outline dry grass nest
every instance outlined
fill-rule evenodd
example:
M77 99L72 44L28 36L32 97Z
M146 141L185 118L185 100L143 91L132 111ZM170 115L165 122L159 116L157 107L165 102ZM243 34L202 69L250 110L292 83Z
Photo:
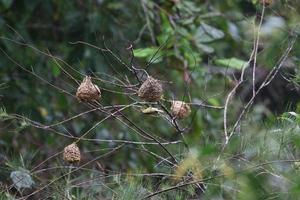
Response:
M69 145L64 148L63 157L64 161L65 161L69 163L76 163L80 162L81 158L81 156L79 148L75 143L73 143Z
M182 119L188 117L190 115L191 111L191 109L189 105L182 101L173 101L171 107L171 111L172 115L178 119Z
M159 101L161 98L163 93L163 89L162 86L158 80L153 78L150 76L149 76L146 81L142 84L138 91L138 96L142 99L146 101L152 102L157 101Z
M98 86L92 83L91 77L90 76L86 76L83 80L79 87L78 88L76 94L77 99L80 101L88 102L92 102L96 100L96 101L100 99L101 97L101 92Z

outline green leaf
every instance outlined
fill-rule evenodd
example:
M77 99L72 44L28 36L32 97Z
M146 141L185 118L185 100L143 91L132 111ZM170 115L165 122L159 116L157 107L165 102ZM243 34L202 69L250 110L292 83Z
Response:
M121 2L112 2L114 3L109 3L107 6L108 9L114 10L118 10L124 7L124 4Z
M199 43L196 43L197 47L203 51L204 52L210 54L214 52L214 48L210 47L210 46Z
M158 48L156 47L150 47L146 48L142 48L133 50L134 55L135 57L144 58L153 56L158 50Z
M248 67L248 62L234 57L233 58L225 59L218 59L213 62L217 65L219 65L225 67L227 67L240 70L244 68L244 67Z
M208 101L211 105L216 106L220 106L220 104L217 98L212 98L208 99Z
M157 63L162 61L162 54L161 49L160 51L158 47L148 47L150 48L137 49L133 51L135 57L141 58L145 58L147 61L151 61L151 63ZM167 53L164 55L167 56Z
M201 23L201 26L199 26L194 36L196 42L203 43L211 42L219 39L223 38L225 34L224 33L224 32L216 28L211 26L204 23Z
M175 31L170 23L169 19L167 15L163 13L161 13L161 32L157 37L157 39L160 45L166 45L166 47L171 47L174 43L174 37ZM168 42L167 43L167 44L164 43Z

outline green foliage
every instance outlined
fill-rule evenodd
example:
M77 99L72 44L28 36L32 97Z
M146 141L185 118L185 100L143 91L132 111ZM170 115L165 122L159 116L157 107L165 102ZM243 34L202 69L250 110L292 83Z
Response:
M147 47L149 48L138 49L134 49L133 53L135 57L140 58L146 58L146 60L154 64L162 61L162 56L159 50L159 48L155 47Z
M225 67L234 68L232 69L242 70L242 69L247 67L248 66L246 61L241 60L237 58L231 58L229 59L219 59L215 60L215 64L218 65Z
M300 55L300 42L297 38L294 48L283 63L284 68L293 70L286 73L280 71L280 75L289 83L283 87L277 82L271 91L263 91L266 98L258 98L245 113L234 131L233 127L246 104L244 94L252 93L252 88L242 89L253 82L251 70L253 59L248 63L254 47L255 38L259 37L257 60L257 69L265 72L274 68L289 46L291 39L299 33L300 5L295 1L279 1L265 9L264 20L259 28L259 18L263 9L257 0L217 0L207 1L185 0L134 1L130 0L44 1L40 0L24 1L0 0L0 75L0 125L1 129L0 148L0 199L16 199L32 195L27 199L142 199L148 195L155 194L152 199L299 199L300 178L299 173L300 138L299 133L300 111L297 107ZM165 91L159 105L155 102L143 102L137 95L140 84L146 77L144 71L160 81ZM76 98L76 91L85 74L93 77L93 83L100 87L102 96L100 102L79 102ZM172 119L170 109L172 100L181 100L189 103L193 114L182 120ZM83 160L78 164L65 163L62 158L63 148L73 142L78 142ZM284 102L281 106L286 112L282 114L274 112L268 105L275 102L275 108L288 96L280 91L290 88L291 97L296 103ZM242 67L247 67L245 79L240 88L227 99L229 93L237 84ZM228 127L227 134L234 133L227 144L225 140L224 122ZM224 117L224 106L227 102L227 113ZM178 160L178 165L172 165L173 159ZM201 186L195 185L193 181L198 181ZM186 132L181 134L178 127ZM157 140L165 144L157 144Z

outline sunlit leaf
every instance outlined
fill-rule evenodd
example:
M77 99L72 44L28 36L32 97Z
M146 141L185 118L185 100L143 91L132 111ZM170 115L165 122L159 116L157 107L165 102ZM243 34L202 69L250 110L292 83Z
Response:
M155 54L156 51L157 53L158 48L156 47L147 47L149 48L144 48L136 49L132 52L134 52L134 56L137 57L138 57L142 58L151 56Z
M151 63L157 63L161 61L162 59L161 54L162 56L161 51L158 47L147 47L149 48L145 48L135 49L133 52L135 57L142 58L146 58L147 61L150 61L151 59Z
M225 59L218 59L214 61L216 65L223 66L223 67L227 67L240 70L243 69L243 68L248 66L248 62L234 57L233 58Z
M142 113L147 114L162 113L163 113L163 111L157 108L153 107L149 107L147 108L142 110Z

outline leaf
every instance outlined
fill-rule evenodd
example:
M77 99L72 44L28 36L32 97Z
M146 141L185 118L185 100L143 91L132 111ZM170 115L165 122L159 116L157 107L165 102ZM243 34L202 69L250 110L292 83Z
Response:
M151 61L151 63L157 63L162 61L162 54L161 49L160 51L158 47L147 47L149 48L144 48L133 50L134 56L140 58L146 58L147 61Z
M121 2L115 2L113 3L109 3L107 6L108 9L113 10L118 10L124 7L124 4Z
M0 121L2 121L3 119L3 121L8 118L9 118L9 115L7 113L5 108L4 107L0 107Z
M174 42L174 37L175 31L170 23L169 19L167 15L163 13L161 13L161 32L157 37L157 39L160 45L166 45L166 47L170 47L173 46ZM178 29L177 30L178 32Z
M208 101L211 105L216 106L220 106L220 103L217 98L209 98Z
M299 114L298 114L295 112L294 112L290 111L292 112L287 112L283 113L281 117L278 117L283 120L288 121L291 123L294 123L299 121Z
M201 26L199 26L194 36L196 42L205 43L210 42L223 38L225 34L224 33L224 32L216 28L211 26L204 23L201 23Z
M31 188L34 183L34 182L31 177L29 171L21 168L20 170L15 171L11 172L10 177L15 185L17 189L26 188Z
M284 19L285 18L273 16L269 16L271 17L267 17L261 28L261 32L260 34L267 36L273 36L274 38L274 32L279 31L281 31L285 29L286 27L286 23Z
M293 111L287 113L290 114L292 116L299 117L299 115L295 112L291 112Z
M206 53L210 54L214 52L214 48L210 47L210 46L199 43L197 43L197 47Z
M217 65L219 65L225 67L227 67L240 70L244 68L244 67L248 67L248 62L245 61L234 57L233 58L225 59L218 59L213 62Z
M134 56L136 57L143 58L153 56L158 50L158 48L156 47L150 47L146 48L142 48L133 50Z
M48 112L46 108L41 106L36 109L40 112L40 113L42 117L47 117L49 113Z
M149 107L147 108L142 110L142 113L147 114L164 113L163 112L163 111L157 108L153 107Z

